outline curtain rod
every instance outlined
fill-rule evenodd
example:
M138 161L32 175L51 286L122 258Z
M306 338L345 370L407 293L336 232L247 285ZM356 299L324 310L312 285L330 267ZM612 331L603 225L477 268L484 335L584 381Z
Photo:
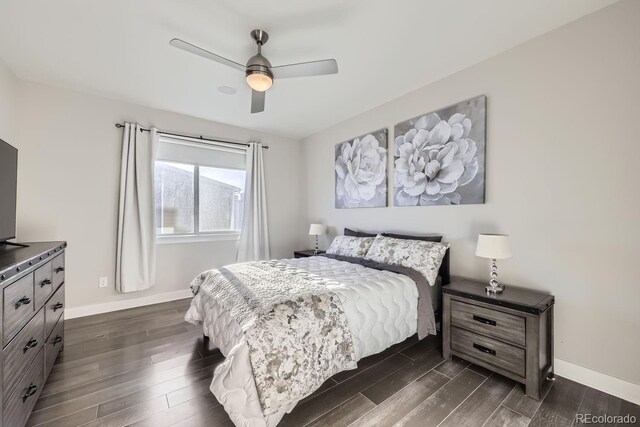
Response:
M244 143L222 140L207 138L202 137L204 136L193 136L167 132L159 131L157 133L161 135L172 136L186 138L203 141L217 142L220 143L236 145L240 145L248 147L249 145L248 143ZM120 123L116 123L115 126L118 128L124 128L124 125ZM151 130L146 128L141 128L141 132L148 132ZM269 149L269 145L262 145L262 149Z

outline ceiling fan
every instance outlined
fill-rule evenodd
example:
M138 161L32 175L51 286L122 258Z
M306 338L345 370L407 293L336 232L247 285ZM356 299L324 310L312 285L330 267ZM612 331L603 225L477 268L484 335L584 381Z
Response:
M169 44L172 46L236 69L245 72L246 82L252 88L251 113L256 113L264 111L265 93L273 84L273 79L304 77L320 75L334 74L338 73L338 67L335 59L330 59L277 66L273 66L261 53L262 46L267 43L269 36L265 30L253 30L250 34L256 43L258 52L248 60L247 64L243 65L215 54L192 44L177 38L172 39Z

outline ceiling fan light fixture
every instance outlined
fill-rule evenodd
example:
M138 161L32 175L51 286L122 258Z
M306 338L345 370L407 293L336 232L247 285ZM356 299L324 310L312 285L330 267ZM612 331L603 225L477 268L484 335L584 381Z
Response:
M263 92L272 87L273 81L272 77L268 74L262 71L251 71L247 70L246 81L249 86L254 90L259 92Z

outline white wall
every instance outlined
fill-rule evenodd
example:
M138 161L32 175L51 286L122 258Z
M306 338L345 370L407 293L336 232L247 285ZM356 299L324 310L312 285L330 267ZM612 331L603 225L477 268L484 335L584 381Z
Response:
M639 384L640 336L640 279L637 266L640 249L640 200L636 170L640 156L636 125L640 116L640 25L640 1L628 0L611 6L479 64L406 95L306 139L305 144L308 202L308 222L322 222L332 227L334 233L346 226L372 231L441 232L452 245L452 273L486 280L488 263L473 256L474 245L478 232L502 232L512 235L514 257L498 265L503 282L552 292L556 297L555 345L557 358ZM387 125L392 142L394 123L482 94L487 96L487 149L486 204L480 205L338 210L334 209L334 144Z
M0 57L0 139L4 140L14 146L18 145L13 139L14 123L15 101L15 93L16 79L12 72Z
M212 242L158 246L157 285L149 291L123 295L114 290L115 251L121 143L122 130L115 128L115 122L134 121L147 126L154 125L163 130L244 141L258 140L271 145L265 153L267 192L272 256L287 257L296 249L296 237L303 228L300 218L301 207L292 203L289 195L302 193L301 145L296 141L194 118L28 82L20 81L18 85L18 131L15 139L20 141L20 156L18 217L19 221L18 235L21 241L67 240L66 302L70 308L154 295L188 288L190 281L200 272L235 261L237 242ZM98 276L109 276L109 288L98 289Z

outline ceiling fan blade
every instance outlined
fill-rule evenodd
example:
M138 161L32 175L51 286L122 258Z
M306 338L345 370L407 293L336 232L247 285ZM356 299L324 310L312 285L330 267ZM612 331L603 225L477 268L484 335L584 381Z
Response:
M195 54L202 57L219 63L236 69L241 71L245 71L246 67L243 65L220 56L199 47L187 42L177 38L174 38L168 43L172 46L178 48L187 52Z
M338 73L338 66L335 59L325 59L327 60L322 60L272 67L271 70L275 78L279 79L284 78L292 78L312 76L332 74Z
M251 106L251 113L257 113L262 112L264 111L265 101L265 96L266 92L261 92L253 90L252 89Z

